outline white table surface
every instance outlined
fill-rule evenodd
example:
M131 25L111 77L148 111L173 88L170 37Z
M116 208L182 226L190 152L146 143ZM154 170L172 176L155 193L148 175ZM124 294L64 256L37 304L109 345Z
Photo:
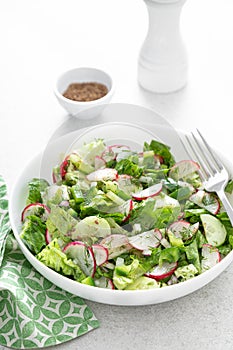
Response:
M53 94L53 86L58 75L66 69L78 66L92 66L101 68L111 73L116 85L116 91L112 101L139 104L153 109L164 116L175 127L186 130L199 127L212 145L218 149L228 158L232 160L233 141L231 120L233 115L233 23L232 19L233 7L233 0L188 0L183 9L181 21L181 30L186 43L189 56L189 80L187 86L177 93L165 95L152 94L141 89L137 82L137 60L139 51L146 34L148 21L146 7L142 0L88 0L53 0L47 1L9 0L0 2L0 173L5 177L10 189L17 175L29 160L44 147L53 133L67 118L66 112L59 106ZM233 349L233 264L214 281L200 290L181 299L158 305L139 307L120 307L104 305L87 301L101 323L100 328L77 339L56 347L60 350L89 349L173 349Z

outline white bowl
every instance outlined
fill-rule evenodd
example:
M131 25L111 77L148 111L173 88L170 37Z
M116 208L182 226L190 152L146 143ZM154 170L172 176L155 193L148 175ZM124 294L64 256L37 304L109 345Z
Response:
M154 116L154 121L158 120L157 114L144 108L125 104L110 104L104 111L103 123L106 120L112 120L113 110L115 108L118 115L127 116L129 120L135 120L135 124L120 122L114 122L106 123L89 128L74 131L61 137L56 140L47 148L46 153L42 153L34 158L25 168L16 181L12 191L9 203L9 213L12 227L14 234L23 253L28 260L34 267L38 271L54 284L69 292L87 299L101 303L117 305L141 305L154 304L169 301L184 296L197 290L211 281L224 271L233 260L233 251L228 254L221 262L202 274L187 281L177 284L158 289L129 291L113 290L84 285L59 274L38 261L34 255L29 251L20 238L20 229L21 225L20 218L22 210L24 207L27 194L27 183L34 177L38 177L42 176L51 182L51 168L60 161L60 153L65 154L71 145L78 146L83 142L87 142L95 137L103 137L108 142L115 140L119 141L119 137L122 137L122 144L132 143L135 147L145 141L149 142L152 137L159 131L160 140L163 141L167 139L169 134L169 143L173 153L177 159L184 159L184 155L181 150L177 146L178 139L176 130L172 133L169 125L161 124L161 117L158 123L154 122L149 124L149 117ZM232 164L226 162L227 166L233 174ZM143 120L143 128L139 125L138 120Z
M58 78L54 91L55 95L57 98L61 106L71 115L76 117L80 119L90 119L94 118L101 113L103 109L110 101L112 97L114 90L113 82L111 77L107 73L102 70L94 68L86 67L78 67L65 72ZM103 84L107 87L108 93L104 96L96 100L83 102L84 101L74 101L63 96L64 92L71 83L79 83L86 82L95 82ZM93 107L97 107L94 110Z

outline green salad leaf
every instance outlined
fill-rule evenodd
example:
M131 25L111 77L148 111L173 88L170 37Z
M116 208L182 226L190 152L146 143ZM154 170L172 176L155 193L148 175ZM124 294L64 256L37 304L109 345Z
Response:
M20 235L21 238L31 251L36 254L40 252L42 248L46 246L45 235L46 230L46 226L39 217L38 217L34 215L30 215L32 216L28 216L24 224L23 225L22 231Z
M49 184L46 180L42 179L34 178L28 184L28 196L26 202L26 204L37 203L42 203L42 198L41 193L45 191L45 190L49 185Z
M163 159L164 164L170 167L175 164L175 161L173 156L170 151L170 147L158 141L154 140L152 140L149 145L146 141L144 144L144 151L148 151L150 150L154 151L155 156L156 155L160 155Z
M58 241L56 237L55 239L46 246L41 252L37 254L37 259L43 263L47 266L64 275L71 276L76 280L80 282L84 279L86 278L85 274L82 272L78 265L73 262L72 260L67 258L66 254L63 253L58 243Z

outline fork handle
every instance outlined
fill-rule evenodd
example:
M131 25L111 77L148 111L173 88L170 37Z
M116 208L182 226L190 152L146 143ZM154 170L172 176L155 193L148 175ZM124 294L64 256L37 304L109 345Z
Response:
M229 201L224 191L225 190L220 190L222 191L218 191L217 193L228 215L232 225L233 227L233 210L232 206Z

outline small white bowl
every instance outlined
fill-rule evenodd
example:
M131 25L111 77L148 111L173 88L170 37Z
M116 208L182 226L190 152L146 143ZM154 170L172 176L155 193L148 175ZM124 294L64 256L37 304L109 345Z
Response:
M100 114L103 109L110 101L112 97L114 90L113 82L111 77L105 72L99 69L86 67L78 67L65 72L59 77L54 90L56 96L59 102L64 109L71 115L81 119L91 119L95 117ZM67 88L71 83L81 83L84 82L95 82L103 84L107 87L108 93L104 96L96 100L84 102L82 101L74 101L63 96L63 94ZM92 107L98 107L93 109Z

